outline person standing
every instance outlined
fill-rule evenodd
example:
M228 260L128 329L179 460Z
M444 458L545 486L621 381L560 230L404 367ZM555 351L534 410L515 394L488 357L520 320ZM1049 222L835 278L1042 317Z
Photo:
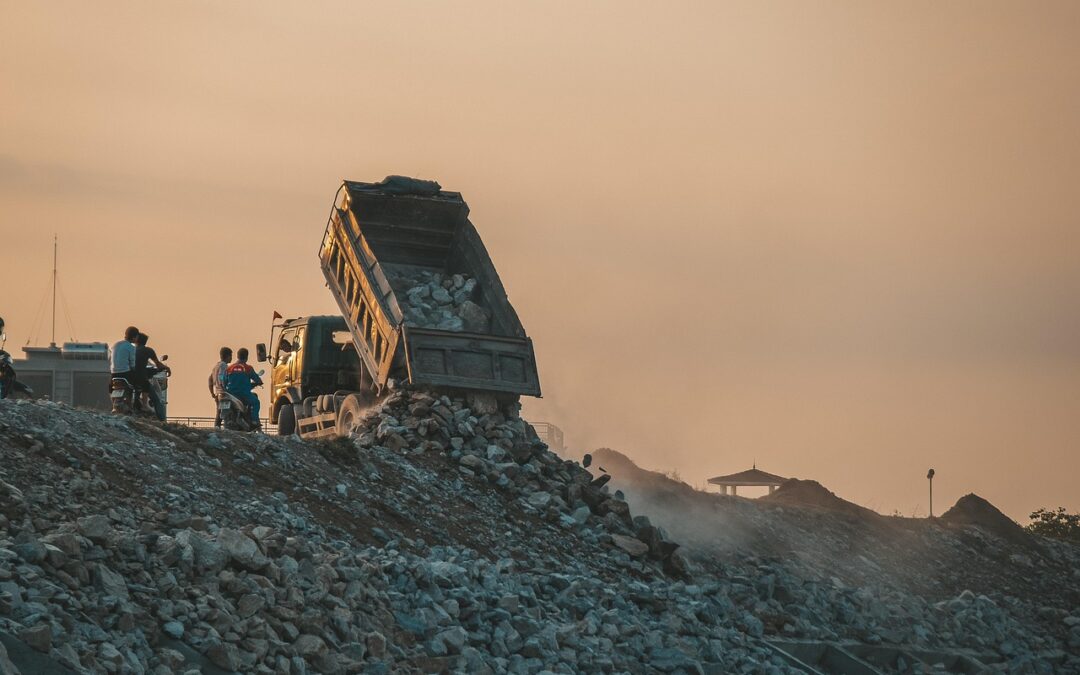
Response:
M221 427L222 423L220 410L217 405L222 394L226 391L227 373L233 353L230 347L222 347L219 352L220 360L211 370L208 380L208 385L210 393L215 402L215 428Z
M228 367L227 374L226 388L229 393L243 401L248 407L252 421L256 429L260 427L260 401L251 388L262 384L261 378L247 362L249 351L245 348L241 348L236 351L237 361Z
M148 340L148 334L138 333L136 340L134 374L136 390L147 392L159 421L166 421L165 409L159 395L150 380L149 365L151 361L157 369L155 373L161 371L171 374L171 369L159 360L154 349L147 346Z
M138 327L130 326L125 330L124 339L117 342L112 346L110 358L110 370L112 378L124 378L134 387L134 376L136 353L135 342L139 334Z

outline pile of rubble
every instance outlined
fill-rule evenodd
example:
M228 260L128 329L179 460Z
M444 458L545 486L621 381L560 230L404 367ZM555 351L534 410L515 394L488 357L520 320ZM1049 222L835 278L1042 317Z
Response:
M675 544L603 484L607 480L549 452L514 408L498 410L419 392L397 392L368 416L356 439L326 443L197 430L79 411L52 403L0 401L0 645L0 668L25 672L244 673L441 672L798 672L762 640L761 622L736 604L730 582L689 576Z
M475 301L477 280L467 275L457 274L448 275L420 267L386 264L384 269L401 305L405 322L412 326L460 332L464 331L482 333L488 332L490 327L490 316L487 310Z
M1029 534L986 501L972 494L962 498L945 516L933 520L883 516L839 498L814 481L788 481L770 496L754 499L702 492L660 473L644 470L616 451L605 449L593 453L593 460L613 475L610 485L622 491L633 509L646 512L676 538L696 575L718 579L734 603L761 621L765 635L791 640L808 640L836 645L858 645L860 652L889 656L888 671L910 672L899 666L901 657L914 669L917 656L931 654L931 664L947 657L981 665L952 672L974 672L983 667L1010 673L1080 673L1080 546Z

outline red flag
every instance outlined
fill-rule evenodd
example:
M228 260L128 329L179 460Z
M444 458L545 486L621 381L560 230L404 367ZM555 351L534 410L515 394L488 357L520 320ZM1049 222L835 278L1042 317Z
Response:
M273 319L279 319L283 318L281 314L276 311L274 311L273 314Z

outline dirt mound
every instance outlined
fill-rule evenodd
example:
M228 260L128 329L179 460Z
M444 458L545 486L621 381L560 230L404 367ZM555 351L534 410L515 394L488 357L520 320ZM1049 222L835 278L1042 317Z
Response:
M952 524L977 526L1011 541L1026 543L1031 543L1031 538L1018 524L1000 511L989 502L976 494L972 493L960 498L955 505L941 516L941 520Z
M789 505L827 509L867 517L880 517L871 510L843 499L814 480L788 479L775 492L762 498L767 501Z

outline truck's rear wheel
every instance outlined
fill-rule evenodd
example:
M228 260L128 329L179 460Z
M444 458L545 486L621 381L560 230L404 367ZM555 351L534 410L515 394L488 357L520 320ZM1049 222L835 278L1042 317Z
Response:
M360 398L353 393L345 397L338 408L336 426L336 430L339 437L350 437L355 430L359 422L364 407L361 402Z
M291 403L286 402L281 407L278 414L277 433L280 436L289 436L294 434L296 429L296 422L295 409Z

